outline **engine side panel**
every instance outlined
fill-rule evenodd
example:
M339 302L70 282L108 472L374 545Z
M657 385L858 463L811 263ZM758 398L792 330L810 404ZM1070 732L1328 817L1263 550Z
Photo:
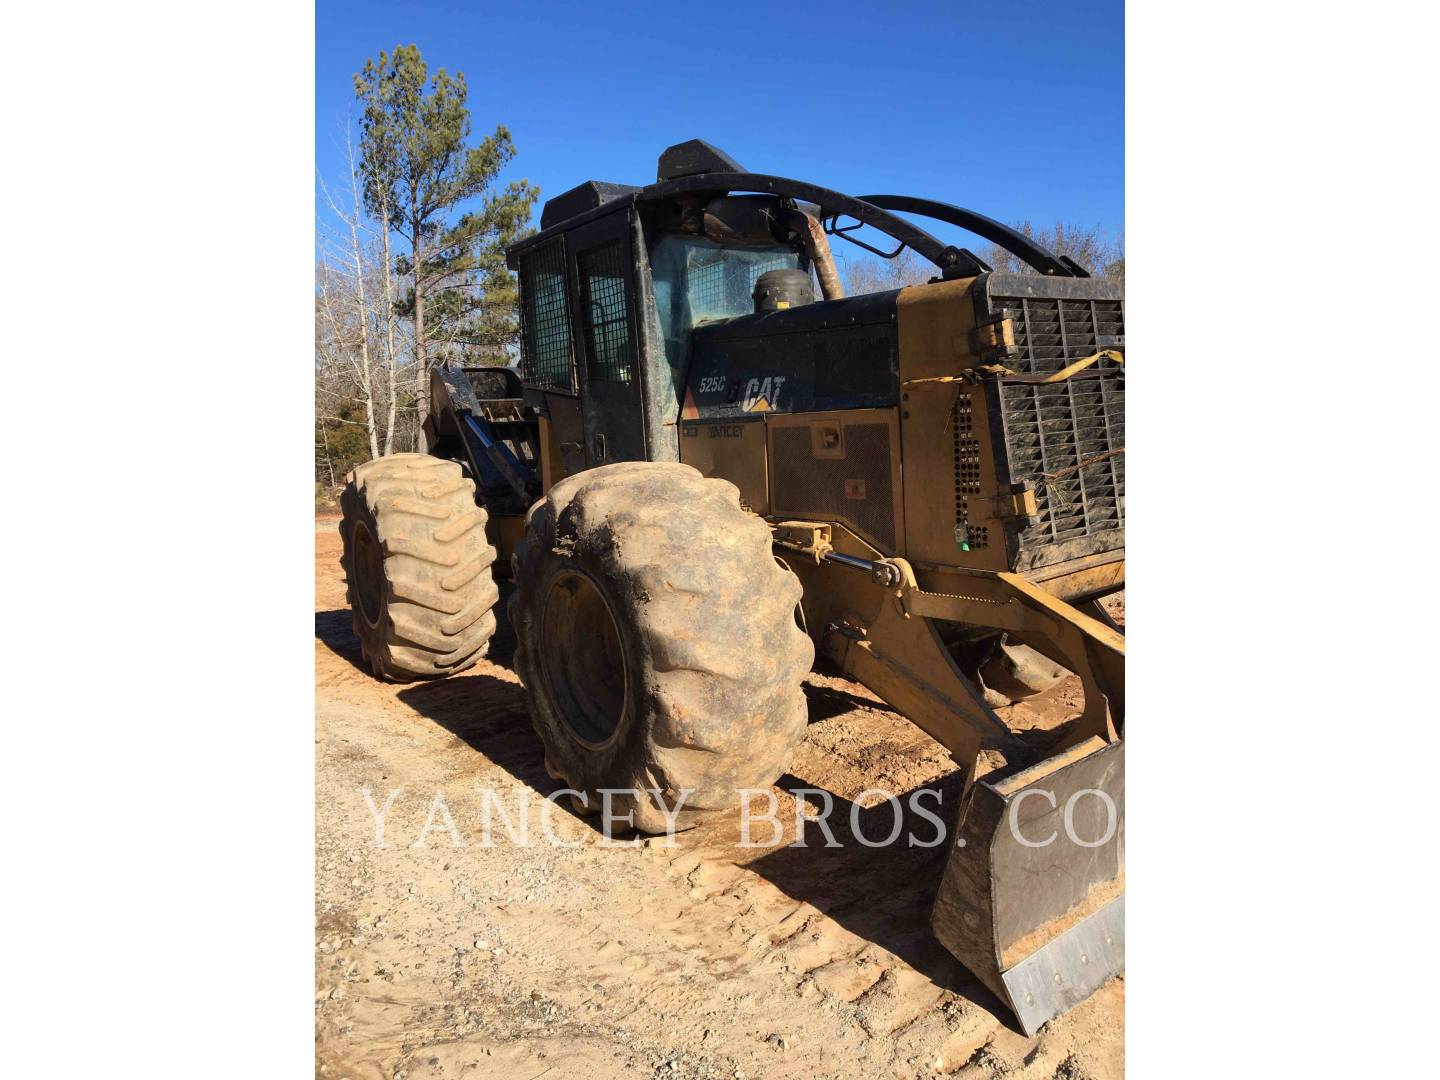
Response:
M900 430L897 410L892 408L765 416L737 422L683 422L680 426L680 458L704 474L729 480L739 488L743 505L772 520L810 520L843 524L882 555L903 554L906 544L899 450Z
M884 554L902 554L907 550L901 476L899 419L895 408L769 416L765 422L768 435L771 515L783 519L837 522L845 525Z

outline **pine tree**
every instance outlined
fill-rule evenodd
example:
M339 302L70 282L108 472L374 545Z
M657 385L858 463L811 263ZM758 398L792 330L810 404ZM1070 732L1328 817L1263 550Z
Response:
M521 179L496 192L489 191L501 170L516 155L511 135L503 125L473 147L466 144L472 132L465 77L439 69L432 78L417 46L400 46L367 62L354 81L362 109L360 173L366 210L401 236L410 252L396 260L396 270L409 279L408 289L397 299L397 311L413 320L416 360L416 403L422 425L429 410L429 367L452 346L473 343L489 358L502 360L513 347L516 332L513 275L504 267L503 247L523 234L539 190ZM481 207L450 221L462 204L480 198Z

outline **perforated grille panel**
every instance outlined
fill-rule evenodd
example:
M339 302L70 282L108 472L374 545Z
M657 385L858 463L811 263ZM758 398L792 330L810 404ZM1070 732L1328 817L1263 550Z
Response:
M563 238L558 238L523 256L520 262L520 281L523 337L522 370L526 383L535 386L575 393L574 373L565 292Z
M587 373L590 380L627 384L633 380L635 363L631 347L625 289L625 242L617 240L580 254L577 258L587 349Z
M890 428L884 423L846 423L843 430L844 459L813 457L810 428L804 425L772 428L771 477L772 513L846 522L886 553L895 552L894 490L891 469Z
M958 394L951 418L953 437L955 498L955 537L957 545L965 543L974 549L988 546L988 528L984 526L971 526L969 519L969 497L979 494L981 471L980 444L974 433L972 398L968 392Z
M1000 396L1012 479L1035 482L1039 521L1021 532L1022 548L1124 528L1124 376L1122 367L1107 360L1064 382L1040 387L1001 383ZM1014 324L1019 357L1010 366L1037 372L1055 371L1102 348L1124 347L1123 308L1120 301L1037 299L1001 300Z

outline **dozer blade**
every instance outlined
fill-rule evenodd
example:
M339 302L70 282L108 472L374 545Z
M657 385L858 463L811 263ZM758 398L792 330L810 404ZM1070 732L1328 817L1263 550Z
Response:
M1123 834L1124 830L1124 744L1091 739L1004 779L981 779L970 791L932 913L932 930L943 945L1012 1008L1025 1034L1032 1035L1047 1021L1072 1009L1124 968Z

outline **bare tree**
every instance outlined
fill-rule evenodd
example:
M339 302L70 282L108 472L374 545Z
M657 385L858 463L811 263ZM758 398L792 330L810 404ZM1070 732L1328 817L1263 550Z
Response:
M902 250L892 259L883 259L856 248L849 251L836 252L847 295L887 291L925 283L939 275L940 271L931 263L908 248Z
M1109 234L1099 226L1084 227L1057 221L1054 225L1038 227L1028 220L1011 224L1014 229L1058 255L1068 256L1094 276L1117 277L1123 280L1124 252L1123 233ZM1032 268L998 245L990 243L978 254L997 271L1020 273L1034 273Z
M315 283L315 400L317 425L327 425L331 435L326 452L338 475L360 461L379 456L385 448L410 445L418 428L409 372L413 363L413 342L406 323L396 317L384 294L383 257L377 240L365 245L363 230L355 230L359 246L358 261L347 228L320 231ZM357 460L352 456L353 439L345 437L356 428L363 432L364 454ZM325 440L324 432L317 432L317 449Z
M388 191L379 191L375 197L379 227L383 289L383 319L385 330L389 408L387 417L384 455L393 453L398 404L398 388L400 362L396 347L396 299L393 275L394 261L392 257L390 231L387 224L391 216ZM353 186L357 173L353 157L347 161Z
M352 421L334 416L336 403L357 399L363 403L371 457L392 454L396 445L411 445L416 427L411 416L416 408L405 369L414 364L413 339L399 318L389 229L382 224L388 219L385 191L376 194L379 221L367 215L368 206L360 185L349 118L341 127L350 190L343 206L322 177L318 177L319 193L335 224L317 223L317 246L322 254L317 267L317 418L333 424Z
M344 225L348 233L348 260L354 274L353 287L349 300L353 304L354 322L358 345L351 362L359 392L365 408L366 422L372 458L380 455L376 410L375 391L369 332L371 314L368 308L364 260L360 234L362 217L357 183L355 179L353 149L347 124L345 146L351 180L351 205L348 212L337 204L323 178L319 178L320 188L332 212ZM337 349L343 337L335 308L336 300L332 286L333 274L325 267L319 275L320 301L331 330L331 339Z

